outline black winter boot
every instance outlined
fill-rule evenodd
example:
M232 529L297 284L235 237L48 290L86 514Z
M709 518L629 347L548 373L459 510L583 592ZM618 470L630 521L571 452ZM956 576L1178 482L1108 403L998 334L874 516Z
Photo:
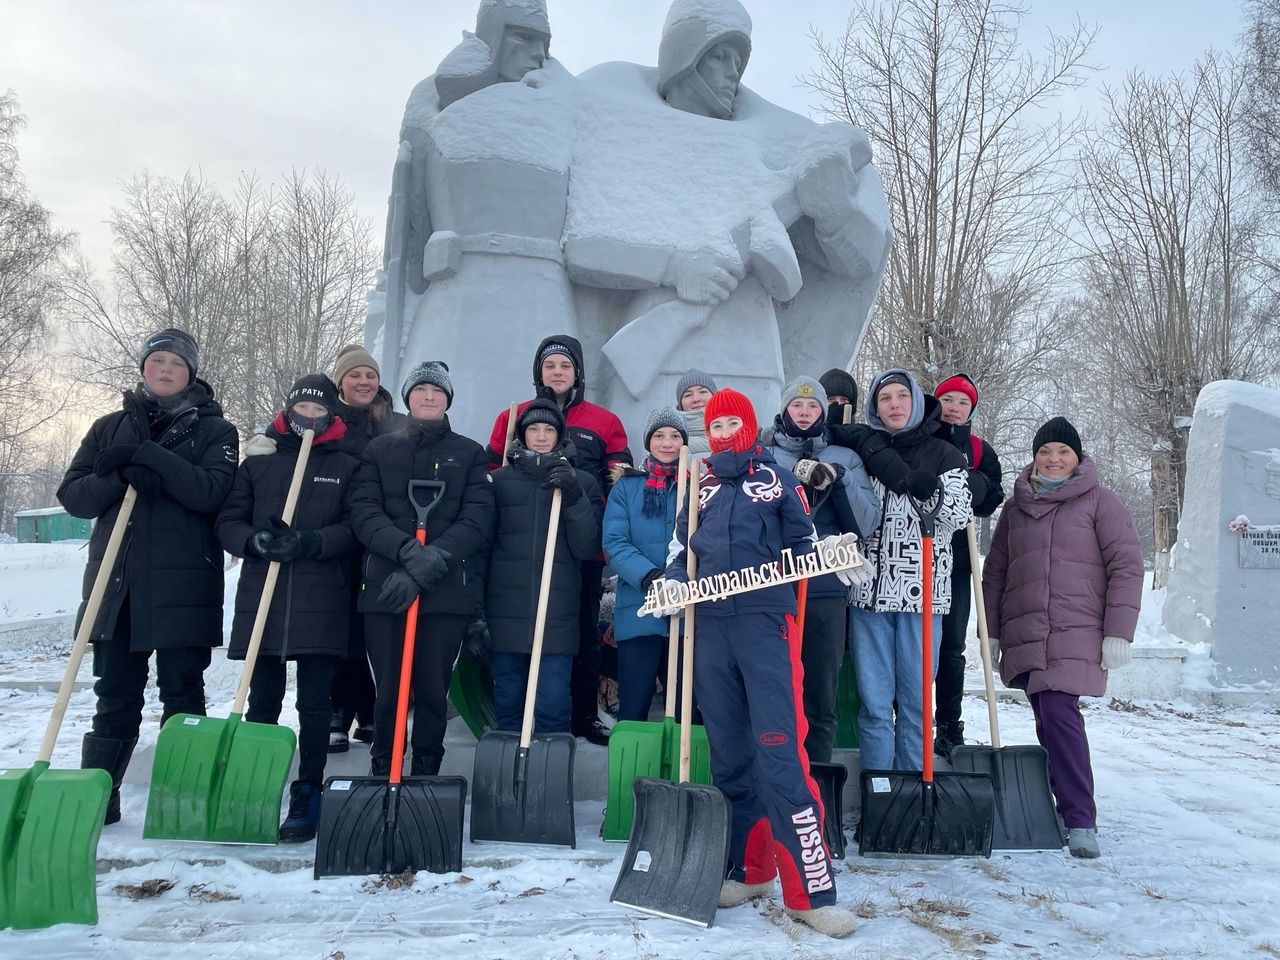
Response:
M955 748L964 744L964 724L963 721L937 724L934 741L934 754L950 761L951 753Z
M298 843L310 841L316 837L322 797L322 786L313 783L295 780L290 787L290 804L287 816L280 828L279 837L281 843Z
M111 775L112 787L103 824L109 825L118 822L121 818L120 807L120 785L137 742L136 738L126 741L99 736L88 732L82 740L82 756L81 769L103 769Z
M426 755L421 756L415 753L412 758L410 776L438 776L442 761L441 757Z
M351 723L351 716L345 711L339 710L333 712L331 717L328 753L343 753L349 750L349 738L348 734Z
M377 777L389 777L391 769L391 759L389 758L371 758L370 771L370 776Z

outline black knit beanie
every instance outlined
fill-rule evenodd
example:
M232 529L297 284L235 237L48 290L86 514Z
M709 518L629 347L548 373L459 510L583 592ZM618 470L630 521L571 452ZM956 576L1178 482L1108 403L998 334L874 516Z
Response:
M518 416L516 426L516 437L523 445L525 431L530 424L537 423L546 423L552 425L556 429L559 441L563 441L566 434L566 422L563 414L557 405L552 401L541 399L535 399Z
M145 365L146 358L152 353L158 351L167 351L178 355L188 367L192 381L196 377L199 367L199 349L196 341L190 334L175 328L167 328L150 335L144 339L139 352L139 370Z
M818 380L829 399L833 396L843 396L848 398L856 414L858 399L858 387L852 375L845 371L837 368L833 368L822 375Z
M1075 427L1064 417L1058 416L1049 420L1038 429L1033 440L1032 452L1033 456L1046 444L1055 442L1064 444L1073 450L1079 460L1083 460L1083 454L1080 437Z
M332 423L338 404L338 391L331 379L323 374L317 373L301 377L293 385L288 393L285 411L285 418L292 432L300 437L306 429L312 429L317 436L325 432ZM310 401L323 405L327 412L321 417L305 417L294 410L295 405L303 401Z

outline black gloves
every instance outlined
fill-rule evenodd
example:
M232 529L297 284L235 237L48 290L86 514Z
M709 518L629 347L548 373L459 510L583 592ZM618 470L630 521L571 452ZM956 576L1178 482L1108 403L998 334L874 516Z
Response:
M141 497L151 499L158 495L163 489L164 485L162 477L155 471L149 467L135 464L131 464L121 468L120 473L123 479L135 489Z
M407 611L419 593L418 584L410 574L402 569L398 569L387 577L383 584L378 600L389 608L392 613L398 614Z
M647 594L652 584L657 580L664 576L664 571L658 568L657 567L645 574L641 582L641 588L642 594Z
M447 570L447 561L451 558L451 554L433 545L421 545L415 539L405 543L398 552L397 558L420 588L424 590L430 589L434 584Z
M911 470L906 474L905 481L906 490L912 498L918 501L926 501L932 498L938 489L938 479L931 471Z
M271 562L286 563L299 559L318 556L321 548L321 538L318 532L313 530L294 530L279 517L271 516L246 542L246 553Z
M547 474L547 478L543 485L544 489L559 488L562 492L562 496L564 504L573 504L582 498L583 492L576 475L576 469L567 461L561 461L550 468Z
M96 455L94 462L94 473L101 477L106 477L117 470L130 464L140 445L136 443L109 444Z
M819 491L825 490L843 474L844 470L843 466L839 464L824 463L811 459L800 459L793 469L794 475L803 483Z
M488 665L492 648L492 639L484 616L479 616L467 625L464 635L463 645L476 663L483 665Z
M902 495L908 492L904 481L909 469L899 453L891 444L887 435L881 431L877 431L864 424L829 424L833 443L851 448L859 455L869 475L880 481L888 491Z

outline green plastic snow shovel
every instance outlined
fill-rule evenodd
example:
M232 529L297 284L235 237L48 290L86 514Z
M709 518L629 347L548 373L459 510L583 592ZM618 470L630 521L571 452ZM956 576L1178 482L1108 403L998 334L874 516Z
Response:
M608 790L602 836L607 841L626 841L631 834L634 811L632 784L636 777L649 777L672 781L677 778L680 753L679 728L675 718L680 628L680 617L672 617L669 626L668 663L665 684L665 716L661 722L635 721L619 721L610 732L608 751ZM692 731L691 782L711 784L709 748L704 726L694 725ZM687 447L682 447L678 474L677 513L683 508L687 483L689 452Z
M127 487L87 603L44 738L32 768L0 770L0 928L38 929L63 922L97 924L98 916L96 896L96 852L112 785L110 773L102 769L50 770L50 760L75 681L116 562L137 496L133 486Z
M544 733L533 737L535 704L562 502L562 491L557 487L553 492L535 618L522 726L520 732L491 730L480 739L474 756L471 816L471 840L558 844L576 848L573 785L573 775L576 741L570 733Z
M694 604L685 608L685 638L678 783L650 777L637 777L632 784L635 800L634 825L610 899L611 903L709 928L714 922L727 861L730 830L730 803L715 786L691 783L693 658L694 654ZM689 542L697 530L699 470L697 461L691 468L688 531ZM688 550L688 571L691 581L696 577L696 557Z
M242 715L281 566L277 561L269 563L235 699L227 719L177 713L167 721L157 738L143 838L250 844L276 844L279 840L280 805L296 746L294 730L273 724L245 722ZM304 433L281 519L287 524L292 522L314 435L309 429Z

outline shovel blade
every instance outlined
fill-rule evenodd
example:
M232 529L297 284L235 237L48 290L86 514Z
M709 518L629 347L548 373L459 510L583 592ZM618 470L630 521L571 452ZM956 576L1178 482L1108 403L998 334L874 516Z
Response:
M859 854L865 857L885 857L947 859L963 857L989 857L991 853L994 811L994 795L990 776L976 773L935 773L933 781L925 781L920 771L872 771L861 773L862 815Z
M393 792L387 777L350 778L332 777L326 782L318 826L314 878L425 871L433 873L449 873L461 871L464 812L468 782L462 777L405 777Z
M824 808L823 837L832 859L844 860L846 843L843 826L843 791L849 771L841 764L810 762L810 775L818 786L820 798Z
M677 784L644 776L633 781L635 819L628 846L610 899L613 903L707 928L713 925L727 860L730 828L730 809L726 797L714 786L687 783Z
M493 687L492 677L488 667L477 663L464 646L460 651L451 680L448 696L472 734L478 739L488 730L496 728L492 691Z
M38 762L30 769L0 771L0 928L37 929L60 923L97 924L98 916L96 896L96 851L111 788L111 776L104 770L49 770L47 762Z
M489 731L477 744L474 761L470 835L472 841L496 841L552 844L576 847L573 795L573 774L576 740L568 733L545 734L532 738L528 748L520 749L520 734L507 731Z
M998 850L1041 850L1060 849L1064 844L1064 838L1049 780L1047 754L1039 745L1017 745L998 748L974 745L957 747L950 756L953 771L987 774L992 779L995 815L992 848Z
M631 784L638 777L651 777L669 780L677 780L679 769L679 727L672 717L659 722L622 721L614 725L610 734L608 750L608 790L602 838L611 841L626 841L631 834L634 812L634 797ZM692 739L690 782L710 785L710 752L704 726L692 726Z
M296 734L287 727L242 721L237 715L224 719L180 714L169 718L157 739L143 838L250 844L277 844L281 801L296 746Z

